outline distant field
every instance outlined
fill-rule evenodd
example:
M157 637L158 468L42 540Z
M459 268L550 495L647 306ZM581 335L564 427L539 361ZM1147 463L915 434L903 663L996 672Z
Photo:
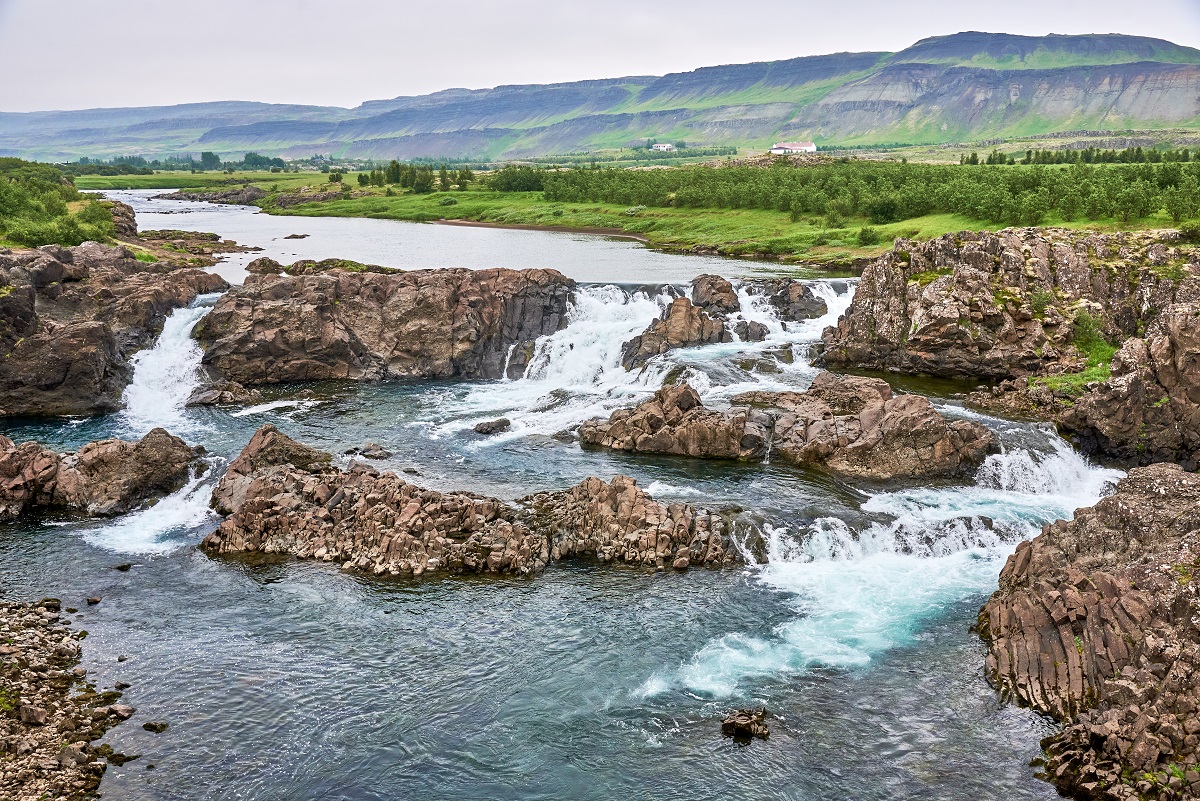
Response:
M277 183L283 188L313 183L325 177L314 173L298 173L240 172L233 175L222 172L158 172L152 175L135 175L113 176L83 175L75 178L74 182L77 189L128 189L203 188L218 189L222 187L234 188L248 182L263 184Z

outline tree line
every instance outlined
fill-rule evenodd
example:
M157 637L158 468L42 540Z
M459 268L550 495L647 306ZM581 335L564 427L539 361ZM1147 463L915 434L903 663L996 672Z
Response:
M419 165L392 160L385 168L373 168L366 172L358 173L357 180L360 186L373 186L382 187L390 185L412 190L415 194L429 193L438 189L442 191L449 191L456 186L461 188L475 180L475 176L469 166L465 165L460 169L452 170L445 165L441 165L436 175L430 165L424 164ZM337 174L337 181L341 181L341 173L333 173L330 178L332 182Z
M937 213L960 214L993 224L1040 226L1052 213L1065 221L1115 218L1126 223L1165 210L1176 222L1200 215L1200 161L1123 164L1075 164L1062 167L1035 165L1015 169L993 165L965 166L846 161L817 166L794 167L783 164L770 167L692 167L667 170L580 169L549 171L513 166L498 171L487 181L492 188L513 191L543 191L546 200L556 202L600 202L630 206L700 208L759 209L789 212L793 221L806 217L821 217L829 228L842 227L849 218L866 218L873 224L886 224Z
M1187 163L1200 156L1200 152L1191 151L1187 148L1162 150L1137 146L1119 150L1103 150L1093 147L1078 149L1059 150L1027 149L1023 157L1018 154L1009 154L996 149L983 158L976 151L960 157L960 164L967 165L985 164L990 165L1019 164L1023 165L1108 164L1163 163Z

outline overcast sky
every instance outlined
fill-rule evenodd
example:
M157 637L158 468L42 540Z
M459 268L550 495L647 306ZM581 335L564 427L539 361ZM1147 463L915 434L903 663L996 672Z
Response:
M536 83L631 75L655 75L713 65L777 59L842 51L899 50L921 38L971 29L1027 34L1110 32L1153 36L1200 48L1200 0L1007 0L1003 3L947 0L422 0L0 0L0 112L166 104L229 99L349 106L370 100L456 87L480 88L512 83Z

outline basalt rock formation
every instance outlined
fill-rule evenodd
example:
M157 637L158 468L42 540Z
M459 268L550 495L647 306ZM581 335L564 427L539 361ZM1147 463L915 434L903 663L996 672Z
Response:
M669 563L682 570L692 564L718 566L737 559L722 518L684 504L665 506L654 501L629 478L617 477L610 485L592 478L569 490L533 496L522 501L531 512L496 499L463 492L442 493L410 484L391 473L381 473L358 461L344 472L332 467L330 455L291 440L272 426L263 426L236 459L213 493L213 507L230 516L202 544L212 553L265 552L336 562L344 568L377 574L416 575L437 572L462 572L528 574L543 569L551 560L573 556L664 568Z
M763 458L774 422L769 415L744 407L736 407L726 412L705 407L698 393L687 383L662 388L651 398L630 409L617 409L607 420L596 418L585 422L579 429L580 442L586 446L597 446L633 452L670 454L694 457L754 460Z
M988 429L974 422L946 420L922 395L895 395L883 380L821 373L806 392L751 392L733 397L730 410L721 411L704 407L698 394L687 384L662 388L650 399L633 408L614 411L608 420L593 419L580 426L581 444L637 452L752 460L764 458L769 447L772 457L792 464L818 467L840 475L878 480L959 475L978 465L996 445Z
M848 312L823 334L823 363L831 367L855 367L954 377L1005 379L1033 374L1082 371L1090 355L1080 351L1078 333L1095 328L1112 343L1138 335L1155 316L1174 303L1200 301L1200 253L1182 248L1167 234L1141 233L1100 234L1065 230L1024 228L990 232L960 232L923 243L904 240L865 269Z
M338 270L392 274L403 272L402 270L376 265L363 264L351 260L334 258L317 261L313 260L300 260L286 266L268 257L260 257L250 262L246 267L247 272L258 274L266 274L309 275Z
M34 442L16 443L0 435L0 520L12 519L27 511L39 508L56 508L84 512L91 515L114 515L130 511L150 499L166 495L182 486L188 479L203 449L188 447L183 441L156 427L137 442L112 439L89 443L75 453L57 453Z
M987 670L1004 694L1066 724L1063 731L1044 740L1046 777L1066 794L1086 799L1200 799L1200 631L1197 627L1197 585L1200 569L1200 476L1165 463L1131 470L1111 494L1090 508L1077 510L1074 520L1051 523L1033 540L1021 543L1000 574L1000 587L979 614L979 631L989 648Z
M691 287L691 304L714 317L722 317L740 311L741 307L739 298L731 282L720 276L712 274L703 274L693 279Z
M335 379L372 380L403 378L496 378L521 375L537 338L564 326L574 282L553 270L444 269L385 274L336 269L300 276L260 274L250 276L243 286L225 294L194 332L205 351L204 364L219 377L249 386L290 381Z
M622 364L627 371L641 367L653 357L677 348L733 341L733 336L727 329L723 319L715 318L686 298L676 298L659 317L647 327L643 333L624 343L622 347Z
M150 345L170 310L189 304L197 295L227 288L223 279L202 270L141 263L126 248L87 243L73 248L46 246L33 251L0 253L0 391L0 416L82 414L110 411L118 407L122 392L132 373L129 359L135 351Z
M533 525L548 538L551 558L555 560L576 557L591 557L603 563L618 562L662 569L669 565L680 571L692 566L717 567L740 561L740 556L730 541L727 522L719 515L685 504L663 505L639 488L633 478L618 476L607 484L594 476L567 490L538 494L522 499L533 508Z
M213 406L242 405L260 402L263 395L257 390L247 388L236 382L226 381L220 381L201 386L192 392L187 402L186 406Z
M810 285L800 280L784 278L780 279L763 279L753 281L755 287L760 288L769 299L781 320L789 322L797 322L821 317L828 313L828 307L825 301L813 292Z
M266 197L268 193L264 190L252 185L224 190L205 192L197 192L179 191L156 196L156 199L183 200L235 205L252 205Z
M5 700L7 714L0 716L0 748L5 756L0 762L0 797L16 799L81 799L94 797L109 761L119 765L131 757L115 754L110 745L93 746L110 729L135 714L136 709L116 702L121 693L114 691L100 693L86 678L87 671L79 664L85 632L70 629L60 615L61 604L53 598L34 604L0 602L0 694Z

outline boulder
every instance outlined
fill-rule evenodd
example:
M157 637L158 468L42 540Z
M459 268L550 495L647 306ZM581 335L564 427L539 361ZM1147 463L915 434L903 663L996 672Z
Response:
M651 323L643 333L622 345L622 364L627 371L639 368L653 357L677 348L722 342L733 341L732 335L727 331L723 320L713 318L686 298L676 298L657 320Z
M704 407L698 394L687 384L665 388L634 408L614 411L608 420L594 419L580 426L581 444L636 452L751 460L763 459L767 454L787 463L820 468L839 475L874 480L906 479L959 476L978 466L996 444L988 429L974 422L946 419L921 395L895 395L883 380L839 375L820 373L807 392L749 392L731 398L732 408L723 411Z
M999 380L1051 371L1082 371L1089 356L1077 347L1076 334L1084 322L1114 343L1135 335L1172 303L1200 301L1200 254L1162 240L1155 232L1107 234L1056 229L1022 228L991 232L960 232L922 243L899 239L892 250L866 266L847 314L823 333L822 361L827 366L889 370L949 377L970 377Z
M746 408L724 412L704 407L699 395L688 383L658 389L653 397L631 409L616 409L607 420L597 418L584 423L579 430L581 444L634 452L671 454L695 457L753 460L763 458L773 421L767 414Z
M1195 548L1200 532L1200 477L1171 463L1132 469L1111 494L1090 508L1078 510L1073 520L1053 522L1031 541L1020 543L1000 574L999 588L980 612L978 631L988 646L987 672L1005 696L1061 721L1065 727L1042 742L1046 754L1045 775L1064 795L1103 799L1158 797L1170 785L1173 798L1200 798L1200 781L1173 785L1171 766L1200 763L1200 685L1193 680L1200 670L1200 637L1195 626L1196 582L1200 566ZM1135 793L1127 782L1130 775L1147 784Z
M511 425L511 421L507 418L500 418L495 420L482 422L477 424L473 427L473 432L484 435L491 435L507 431Z
M874 480L907 479L960 476L974 470L997 445L989 429L975 422L946 419L925 396L913 395L894 395L889 385L881 379L820 373L806 392L752 392L732 397L731 403L770 410L774 423L771 435L771 456L796 465L818 467L839 475Z
M711 274L703 274L695 278L692 283L691 294L691 301L694 306L704 311L712 317L722 317L740 311L740 302L733 286L726 278Z
M755 288L761 290L769 299L779 318L786 322L797 322L821 317L828 313L827 303L814 293L809 283L798 279L779 278L781 279L756 279L751 283Z
M254 404L262 401L262 393L255 389L249 389L236 382L230 381L219 381L201 386L192 392L187 402L187 406L221 406Z
M274 259L267 257L258 257L248 263L245 269L252 274L271 274L278 275L284 273L286 268Z
M151 345L171 310L191 303L199 294L223 290L228 285L218 276L196 269L142 264L124 247L109 247L89 242L74 248L52 246L28 252L0 255L0 349L0 416L87 414L111 411L119 407L121 395L133 372L129 359L138 349Z
M722 516L685 504L663 505L639 488L635 479L618 475L608 484L598 478L590 478L567 490L537 494L522 499L533 511L532 525L548 538L551 560L579 557L593 558L603 563L614 562L638 565L664 570L669 567L684 571L690 566L717 567L740 561L737 549L730 540L728 526Z
M130 206L117 201L108 200L104 203L109 207L117 237L125 239L136 239L138 235L135 210Z
M332 455L295 441L281 432L273 424L265 424L257 430L247 445L230 464L213 493L211 506L222 514L230 514L243 505L247 490L257 474L275 466L287 466L297 471L321 471L332 461Z
M408 378L495 378L521 375L536 339L564 327L575 283L553 270L463 269L418 270L394 275L332 268L316 274L297 275L257 274L221 298L207 317L197 325L195 334L205 351L203 363L219 377L249 386L280 382L334 379L369 380Z
M36 508L56 508L81 511L91 515L114 515L129 511L150 499L163 496L180 488L189 478L202 449L188 447L183 441L156 427L138 442L113 439L89 443L75 453L57 453L31 441L18 445L0 435L0 519L11 519Z
M722 735L749 742L752 738L768 739L770 732L765 722L766 712L765 707L755 709L741 709L727 715L722 721Z

